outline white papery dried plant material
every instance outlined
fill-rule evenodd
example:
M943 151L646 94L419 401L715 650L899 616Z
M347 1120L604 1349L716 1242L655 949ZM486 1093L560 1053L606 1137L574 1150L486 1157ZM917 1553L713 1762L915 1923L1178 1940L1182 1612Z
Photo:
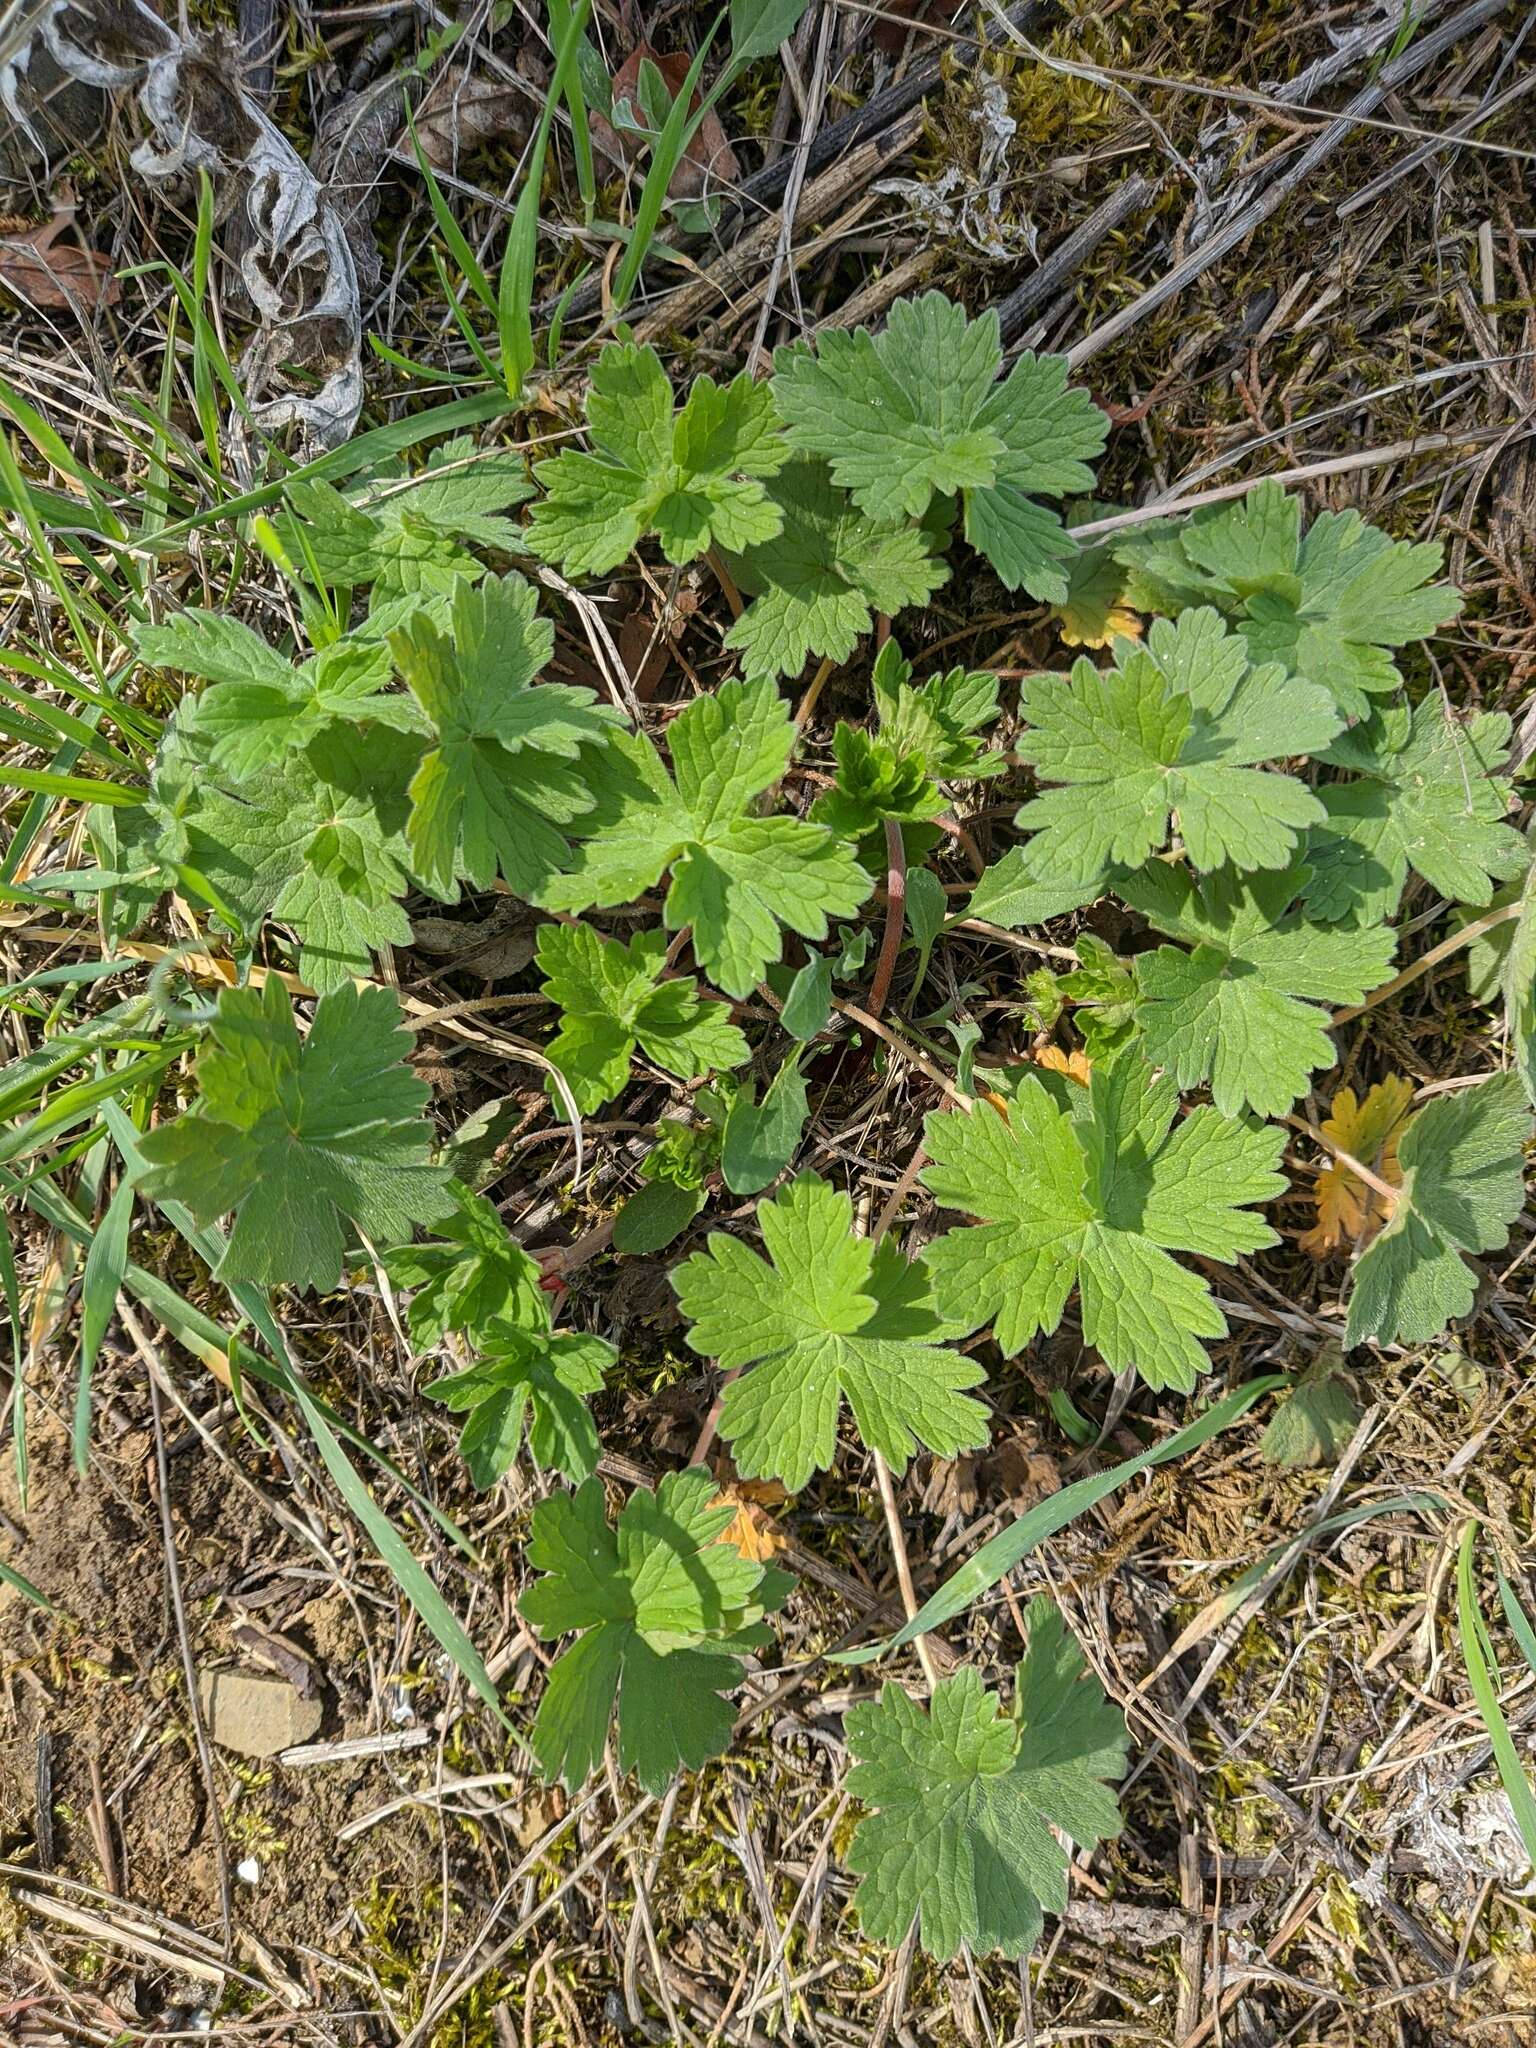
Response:
M208 37L183 38L141 0L46 0L0 29L0 101L36 145L38 134L26 117L26 73L31 54L40 41L66 75L107 91L134 90L152 136L136 146L131 161L136 172L154 182L205 169L217 184L220 207L259 326L237 367L257 427L272 433L297 425L306 452L322 452L347 440L355 428L363 397L359 292L352 253L335 206L288 140L243 91L227 46ZM251 470L243 420L232 415L228 424L231 456L237 468ZM282 365L292 362L321 376L319 388L282 386Z

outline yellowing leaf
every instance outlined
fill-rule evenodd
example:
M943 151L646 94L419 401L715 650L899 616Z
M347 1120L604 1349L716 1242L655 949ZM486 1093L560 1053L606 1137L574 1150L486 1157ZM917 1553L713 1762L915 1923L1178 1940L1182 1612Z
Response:
M1091 1074L1091 1064L1084 1050L1076 1049L1069 1053L1054 1045L1047 1045L1034 1055L1035 1065L1060 1073L1081 1087L1089 1087Z
M780 1522L767 1509L788 1500L789 1496L785 1488L773 1481L737 1480L723 1485L710 1507L731 1506L735 1511L733 1519L716 1541L733 1545L748 1562L766 1563L787 1548L788 1539Z
M1415 1091L1410 1081L1394 1076L1373 1085L1361 1103L1352 1089L1342 1088L1334 1097L1331 1113L1321 1126L1324 1135L1395 1188L1403 1183L1396 1151ZM1376 1230L1387 1220L1388 1208L1384 1198L1341 1161L1335 1160L1319 1174L1314 1191L1319 1223L1299 1240L1302 1247L1318 1260Z
M1059 604L1051 607L1064 645L1102 650L1116 638L1141 639L1144 621L1125 597L1126 572L1108 549L1083 548L1069 568L1067 597Z

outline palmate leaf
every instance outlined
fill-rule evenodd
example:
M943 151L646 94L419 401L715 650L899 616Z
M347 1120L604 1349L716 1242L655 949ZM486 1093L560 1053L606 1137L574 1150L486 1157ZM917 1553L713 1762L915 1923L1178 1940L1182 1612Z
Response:
M432 1129L421 1113L431 1092L404 1064L412 1043L393 991L345 986L318 1001L308 1036L300 1041L287 991L274 974L259 993L251 988L223 990L198 1067L199 1099L195 1108L150 1132L141 1143L151 1168L138 1184L144 1196L182 1201L201 1225L233 1212L234 1219L217 1278L330 1289L340 1280L348 1221L375 1243L389 1244L445 1212L447 1172L429 1164Z
M543 559L559 563L567 575L602 574L619 564L645 535L655 534L667 560L680 566L716 545L734 552L768 540L780 530L781 516L760 481L780 468L790 452L779 434L770 391L744 372L723 389L707 375L697 377L683 406L674 412L672 388L655 349L620 342L604 348L594 365L586 408L593 452L567 451L537 466L535 475L547 494L534 510L525 533L526 546Z
M668 730L675 782L648 739L620 733L608 743L616 764L626 772L599 834L582 841L568 872L545 883L538 900L547 909L578 911L627 903L672 871L663 917L669 931L691 926L695 957L717 987L737 999L747 995L782 950L781 926L818 941L826 937L829 918L850 915L873 886L853 855L822 827L803 820L755 815L754 800L781 779L794 744L794 727L772 683L730 683L693 701Z
M423 1391L455 1412L467 1413L458 1445L475 1486L486 1491L508 1471L526 1434L534 1463L579 1484L595 1471L601 1445L585 1397L602 1389L606 1372L619 1354L595 1334L551 1331L547 1315L527 1323L493 1320L477 1337L478 1358L469 1367L431 1382Z
M748 676L797 676L811 655L842 662L852 654L860 635L870 630L877 612L892 616L908 606L924 603L948 578L949 568L935 558L925 531L904 521L879 521L861 512L832 482L824 465L802 459L790 462L768 487L783 524L775 537L728 557L734 578L754 599L725 635L725 647L741 652Z
M203 679L209 686L179 709L179 724L205 746L213 769L239 779L276 765L331 726L377 722L405 732L421 730L420 714L411 700L394 689L391 667L384 649L345 639L296 663L272 648L246 624L228 615L192 610L137 632L136 643L142 658L153 665Z
M410 887L410 856L405 837L408 781L420 756L420 740L379 727L354 729L336 725L272 766L237 781L205 775L188 783L183 766L175 768L179 817L169 832L179 857L209 888L217 905L237 920L248 942L268 917L290 928L299 942L298 967L306 982L323 995L371 972L374 949L410 943L410 924L399 900Z
M1207 1361L1201 1339L1223 1336L1228 1328L1205 1279L1170 1256L1180 1250L1227 1263L1279 1240L1252 1208L1280 1194L1286 1181L1276 1170L1286 1134L1199 1107L1175 1124L1179 1092L1171 1075L1156 1076L1134 1044L1094 1066L1087 1091L1060 1084L1069 1102L1034 1071L1023 1073L1005 1116L988 1103L927 1118L924 1182L945 1206L985 1219L980 1226L951 1230L924 1251L940 1311L968 1332L991 1322L997 1344L1012 1357L1038 1332L1055 1330L1074 1286L1080 1290L1083 1334L1114 1372L1134 1366L1151 1385L1188 1390Z
M1090 1675L1053 1602L1043 1596L1030 1603L1025 1619L1029 1647L1016 1672L1012 1710L1006 1713L972 1667L938 1684L927 1709L889 1681L877 1702L860 1703L846 1715L846 1734L855 1761L846 1789L867 1808L848 1853L848 1865L862 1877L855 1905L866 1933L895 1948L915 1921L923 1950L942 1963L966 1946L977 1955L1024 1956L1041 1936L1044 1912L1066 1909L1069 1853L1052 1831L1059 1828L1076 1846L1089 1847L1120 1832L1119 1807L1108 1785L1125 1772L1125 1722Z
M948 1333L933 1306L926 1273L886 1244L874 1246L854 1233L850 1197L808 1173L758 1208L758 1223L773 1264L721 1232L672 1274L692 1348L727 1369L753 1366L724 1390L718 1427L742 1476L777 1478L793 1493L834 1459L839 1408L846 1397L864 1440L901 1473L920 1444L945 1457L986 1442L986 1409L962 1392L985 1376L979 1364L942 1343Z
M1257 765L1325 747L1342 723L1326 691L1288 677L1278 665L1250 668L1243 642L1228 634L1215 610L1203 609L1154 624L1144 647L1118 640L1111 669L1099 671L1085 657L1075 663L1069 680L1042 676L1024 684L1020 709L1029 727L1015 744L1043 781L1058 784L1022 806L1015 822L1034 834L1026 850L1029 866L1038 881L1100 873L1114 865L1137 866L1165 845L1174 819L1191 861L1202 872L1229 862L1242 870L1285 867L1303 830L1325 815L1319 798L1293 777Z
M637 1044L662 1069L687 1081L743 1064L750 1055L745 1037L730 1020L728 1005L701 1000L697 982L690 977L662 978L668 941L664 931L641 932L628 945L606 938L584 924L546 924L538 935L537 962L545 977L544 992L561 1009L561 1028L547 1048L583 1115L593 1112L624 1089Z
M1336 1053L1328 1034L1328 1004L1353 1004L1385 979L1396 949L1395 933L1381 924L1347 931L1311 924L1292 906L1310 875L1305 864L1242 877L1225 868L1198 884L1182 869L1156 862L1120 883L1120 894L1155 926L1192 950L1162 946L1137 956L1135 1020L1153 1064L1169 1068L1183 1090L1209 1081L1215 1106L1229 1116L1247 1107L1262 1116L1282 1116L1307 1089L1312 1072L1335 1065Z
M1339 1090L1321 1127L1322 1134L1390 1187L1401 1187L1402 1174L1397 1155L1402 1132L1413 1107L1413 1082L1395 1075L1373 1084L1361 1101L1348 1086ZM1302 1249L1319 1259L1374 1234L1390 1215L1390 1199L1341 1159L1332 1157L1314 1182L1313 1193L1319 1222L1297 1240Z
M967 540L988 558L1006 586L1055 602L1068 594L1064 566L1075 550L1058 513L1037 501L1091 486L1090 461L1102 451L1109 422L1086 391L1068 386L1066 359L1023 353L1001 383L1002 352L995 310L972 322L961 307L935 292L894 304L883 332L829 330L813 351L803 343L777 351L773 390L793 448L829 460L834 481L850 490L859 508L877 521L922 516L934 498L962 495Z
M1476 1298L1476 1277L1463 1256L1502 1248L1524 1203L1524 1148L1531 1140L1534 1122L1518 1076L1509 1072L1432 1100L1406 1123L1396 1150L1403 1183L1391 1216L1355 1264L1345 1332L1346 1348L1368 1341L1422 1343L1439 1336L1453 1318L1469 1314Z
M771 1639L760 1618L783 1602L792 1582L722 1540L735 1512L709 1471L695 1468L663 1477L654 1492L634 1490L612 1528L606 1518L602 1483L590 1479L575 1493L555 1494L536 1508L527 1558L544 1575L520 1597L523 1618L545 1641L579 1631L579 1639L553 1662L534 1723L531 1743L544 1774L577 1789L600 1763L617 1700L619 1764L658 1797L680 1768L695 1769L726 1748L735 1716L726 1697L744 1676L739 1653L762 1647Z
M532 495L521 456L510 451L477 450L469 437L460 437L431 452L424 470L412 479L403 468L375 475L359 497L351 499L323 480L307 479L286 486L289 509L276 515L274 526L296 571L335 588L371 584L383 600L447 595L462 581L477 581L485 565L464 543L511 552L519 551L522 536L516 523L500 516Z
M1377 708L1366 722L1339 736L1322 758L1355 774L1352 780L1325 784L1320 792L1327 816L1310 841L1308 858L1314 872L1305 897L1310 914L1328 920L1367 923L1392 916L1398 905L1410 870L1455 901L1481 906L1491 901L1496 881L1522 872L1530 852L1517 830L1502 821L1511 801L1508 781L1498 773L1508 749L1511 721L1504 713L1482 713L1465 720L1450 717L1434 693L1412 710L1398 705Z
M500 873L514 893L529 898L571 859L567 832L595 804L587 767L621 716L583 688L534 681L553 651L553 627L537 613L537 592L522 577L511 575L475 586L460 585L454 594L452 640L420 615L390 636L390 650L429 726L429 745L410 784L411 811L407 830L415 870L434 892L453 901L461 879L488 889Z
M1236 504L1197 511L1185 523L1141 528L1116 544L1116 556L1131 572L1126 594L1134 606L1177 613L1190 606L1216 605L1242 634L1254 663L1279 662L1289 674L1328 689L1342 715L1365 717L1374 696L1396 690L1401 680L1390 651L1428 635L1457 615L1462 601L1453 586L1430 583L1443 559L1439 545L1395 542L1352 512L1320 514L1302 536L1300 502L1274 481L1264 481Z

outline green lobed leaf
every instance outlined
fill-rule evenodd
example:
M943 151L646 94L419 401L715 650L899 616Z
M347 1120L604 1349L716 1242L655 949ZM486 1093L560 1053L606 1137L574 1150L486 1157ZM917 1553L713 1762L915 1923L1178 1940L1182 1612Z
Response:
M754 802L783 776L794 740L794 726L771 682L728 682L713 696L696 697L668 730L675 781L642 735L618 735L609 745L628 776L600 833L578 847L569 872L546 883L538 900L554 911L626 904L672 870L663 913L667 930L691 927L695 957L718 987L735 998L745 997L782 950L783 926L815 941L826 938L829 918L848 915L862 903L872 884L852 854L820 826L798 819L755 815Z
M626 342L605 346L594 364L586 409L593 452L566 451L535 468L545 492L525 531L525 544L542 559L558 562L567 575L603 574L618 565L646 535L655 535L667 560L681 566L716 545L735 552L773 539L783 519L762 481L781 467L789 452L778 432L770 390L743 373L723 388L707 375L696 378L682 407L674 412L671 386L656 350Z
M1094 1066L1088 1090L1073 1090L1067 1109L1033 1069L1022 1074L1006 1116L989 1103L927 1118L924 1182L945 1206L986 1220L977 1226L949 1231L924 1252L939 1308L966 1332L990 1324L1005 1355L1016 1355L1037 1332L1055 1330L1074 1286L1080 1290L1083 1334L1114 1372L1133 1367L1153 1386L1189 1390L1207 1361L1202 1340L1222 1336L1228 1327L1206 1280L1171 1256L1179 1250L1226 1263L1279 1240L1251 1208L1280 1194L1286 1182L1276 1170L1286 1133L1198 1108L1177 1123L1178 1095L1172 1076L1156 1076L1135 1044Z
M1411 710L1399 704L1376 708L1368 720L1342 735L1322 758L1353 773L1353 780L1327 783L1320 792L1326 814L1309 843L1308 911L1318 918L1364 925L1393 915L1411 870L1453 901L1482 906L1491 900L1496 882L1523 871L1529 852L1519 833L1503 821L1511 800L1508 781L1498 772L1508 748L1511 721L1504 713L1481 713L1466 719L1449 716L1435 693Z
M934 558L925 532L900 519L877 520L860 511L832 482L824 464L801 459L790 462L767 486L782 521L776 536L728 557L736 582L754 598L726 634L724 646L741 653L749 676L797 676L811 656L845 662L878 613L893 616L909 605L923 604L948 579L948 568Z
M772 1264L733 1238L718 1232L672 1275L693 1349L728 1369L753 1366L724 1390L718 1426L741 1475L776 1477L793 1493L834 1460L840 1405L846 1397L863 1439L901 1473L919 1445L945 1456L986 1442L986 1410L963 1392L985 1376L977 1362L943 1344L948 1332L934 1307L924 1267L906 1263L888 1242L877 1246L854 1234L850 1198L809 1173L758 1206L757 1219Z
M1320 514L1302 534L1301 502L1267 479L1235 504L1202 509L1178 525L1165 523L1136 530L1116 544L1116 557L1131 571L1126 596L1136 607L1178 613L1191 606L1216 605L1241 634L1255 663L1279 662L1289 674L1325 688L1345 717L1366 717L1375 697L1396 691L1401 679L1390 652L1429 634L1458 615L1462 601L1453 586L1429 583L1442 563L1440 545L1398 543L1353 512Z
M1306 888L1311 870L1295 861L1287 868L1242 877L1225 868L1197 883L1184 870L1156 862L1119 885L1126 901L1191 950L1162 946L1137 956L1135 1018L1151 1062L1171 1070L1183 1090L1209 1081L1215 1106L1229 1116L1248 1108L1263 1116L1283 1116L1310 1085L1311 1074L1336 1064L1327 1004L1354 1004L1386 978L1397 946L1394 932L1382 924L1348 930L1311 924L1293 904Z
M889 1681L876 1703L861 1703L846 1715L846 1733L855 1761L846 1789L869 1810L856 1829L847 1862L862 1878L855 1904L866 1933L895 1948L915 1921L923 1950L943 1963L965 1946L975 1954L1025 1955L1041 1936L1044 1913L1066 1910L1069 1853L1052 1829L1060 1830L1074 1846L1089 1847L1120 1832L1119 1806L1107 1783L1125 1772L1127 1740L1124 1722L1090 1675L1053 1602L1039 1597L1026 1610L1027 1652L1016 1671L1012 1711L1007 1713L971 1667L938 1684L927 1709Z
M1051 787L1023 806L1015 822L1033 834L1026 853L1030 869L1040 881L1065 880L1118 865L1137 866L1164 847L1174 823L1194 867L1282 868L1293 858L1303 831L1325 817L1321 801L1297 779L1259 764L1325 747L1342 722L1326 691L1288 677L1279 665L1251 668L1243 645L1208 607L1153 625L1144 646L1119 639L1108 671L1079 658L1067 680L1039 676L1022 687L1021 712L1028 725L1016 747Z
M547 1051L568 1083L580 1112L591 1114L624 1088L637 1045L664 1070L686 1080L742 1065L750 1055L747 1043L723 1004L701 1000L697 982L690 977L663 978L668 943L665 931L642 932L627 944L605 938L584 924L545 924L538 934L537 962L545 977L544 992L562 1011L561 1027Z
M262 989L224 989L197 1067L197 1107L148 1133L141 1142L149 1168L138 1184L143 1196L178 1200L205 1227L230 1212L235 1219L215 1275L223 1281L333 1288L341 1277L348 1221L379 1245L401 1239L415 1223L433 1221L448 1207L444 1171L429 1164L432 1130L421 1113L431 1092L404 1063L412 1042L392 990L347 986L319 999L307 1038L299 1039L290 999L279 978L272 975Z
M934 499L961 495L967 540L989 559L1006 586L1057 602L1068 594L1063 564L1075 549L1058 513L1036 501L1092 486L1091 460L1101 452L1109 423L1087 392L1068 386L1066 359L1022 353L1004 380L997 314L990 310L975 320L937 291L892 305L884 332L828 330L813 351L803 343L778 350L773 389L791 447L829 460L833 482L849 489L859 509L878 521L922 517Z
M1518 1075L1508 1072L1432 1100L1409 1120L1397 1147L1403 1181L1391 1216L1355 1264L1345 1332L1346 1349L1369 1340L1421 1344L1440 1335L1452 1319L1471 1312L1478 1284L1465 1256L1502 1248L1524 1203L1524 1150L1536 1127Z
M708 1471L695 1468L662 1477L654 1493L636 1488L610 1527L600 1481L588 1480L577 1492L552 1495L536 1508L527 1559L542 1575L520 1598L522 1617L544 1641L579 1631L578 1641L555 1658L531 1732L533 1749L545 1776L577 1789L600 1763L616 1702L619 1766L659 1796L680 1768L695 1769L726 1748L735 1716L725 1696L742 1681L740 1653L768 1643L761 1616L783 1602L791 1582L721 1539L736 1513Z

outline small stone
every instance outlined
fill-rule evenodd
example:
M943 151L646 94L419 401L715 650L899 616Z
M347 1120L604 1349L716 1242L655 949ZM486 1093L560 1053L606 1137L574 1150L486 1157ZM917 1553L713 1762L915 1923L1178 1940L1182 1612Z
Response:
M320 1729L324 1711L319 1699L305 1699L287 1679L233 1670L203 1671L199 1683L199 1697L213 1740L223 1747L252 1758L267 1758L288 1747L311 1740Z

